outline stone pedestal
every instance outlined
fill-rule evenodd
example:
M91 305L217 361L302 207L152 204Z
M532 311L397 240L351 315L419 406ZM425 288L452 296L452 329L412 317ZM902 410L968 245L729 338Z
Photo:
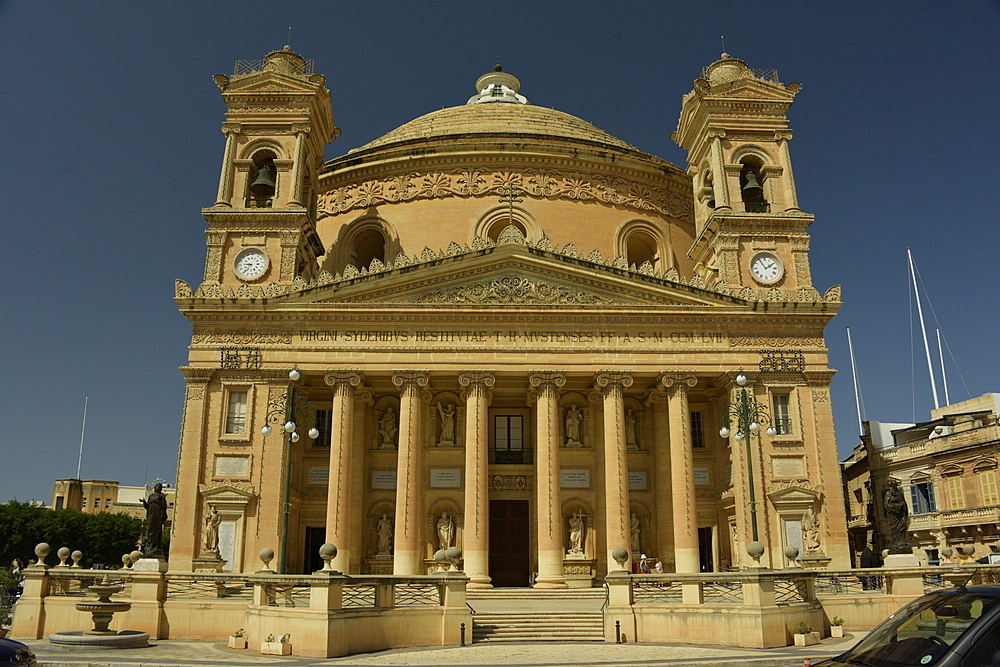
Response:
M168 564L166 560L155 558L146 558L141 558L133 564L132 569L135 572L154 572L163 573L168 571Z
M919 567L919 558L911 553L907 554L889 554L884 557L883 567L888 568L913 567Z
M832 560L832 558L825 555L824 551L818 550L807 551L807 552L798 559L802 567L808 569L823 569L827 568Z
M381 575L389 575L393 574L393 561L391 555L387 557L383 556L377 556L364 561L367 573Z
M567 555L563 561L563 574L567 588L590 588L594 586L595 570L595 559L589 558L584 554L578 555Z
M226 561L221 558L218 553L208 552L202 552L199 557L192 560L192 571L198 573L202 572L209 573L222 571Z

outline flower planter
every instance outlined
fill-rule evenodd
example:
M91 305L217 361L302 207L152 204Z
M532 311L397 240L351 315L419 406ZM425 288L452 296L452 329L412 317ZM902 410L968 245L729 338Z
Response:
M228 647L236 649L247 649L247 641L245 636L228 636Z
M830 627L831 633L831 637L842 638L844 635L844 630L842 625L835 625Z
M288 642L261 642L261 653L265 655L291 655L291 644Z
M820 641L819 631L814 631L812 632L803 634L797 633L794 634L794 646L808 646L818 644Z

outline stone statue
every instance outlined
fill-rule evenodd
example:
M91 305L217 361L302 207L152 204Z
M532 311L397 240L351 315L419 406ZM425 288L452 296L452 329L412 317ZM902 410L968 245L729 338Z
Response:
M582 420L582 413L575 405L570 407L566 414L565 422L567 444L581 444L580 435L580 424Z
M911 553L907 538L907 531L909 522L908 509L903 493L899 487L899 481L893 478L889 478L887 484L889 488L885 491L883 505L888 523L888 552L898 554L907 554Z
M391 449L395 447L398 430L398 425L397 416L394 408L390 406L383 414L379 422L379 432L381 436L380 448L385 449Z
M804 513L801 523L803 532L803 539L805 550L810 551L816 550L820 548L819 527L819 522L817 517L811 508Z
M638 444L636 432L636 419L631 410L628 410L626 414L625 423L626 446L630 449L638 449Z
M203 547L205 551L210 552L219 553L219 528L222 518L217 509L213 506L210 513L206 514L204 521L204 536Z
M437 529L439 540L439 549L448 549L453 545L454 533L454 523L452 517L451 518L446 510L441 515L437 522Z
M455 445L455 406L450 404L444 407L439 401L437 407L441 421L440 438L438 442L439 445Z
M569 517L569 554L577 555L584 553L583 549L585 533L585 525L583 511L579 510Z
M638 553L641 551L640 544L640 520L635 513L631 513L630 524L631 549L633 553Z
M393 534L393 526L392 521L387 514L383 514L377 525L378 542L377 555L389 555L391 550L391 542Z
M148 497L140 500L146 509L146 519L143 546L143 556L157 558L163 556L162 545L162 529L167 517L167 506L166 497L162 492L163 485L157 482Z

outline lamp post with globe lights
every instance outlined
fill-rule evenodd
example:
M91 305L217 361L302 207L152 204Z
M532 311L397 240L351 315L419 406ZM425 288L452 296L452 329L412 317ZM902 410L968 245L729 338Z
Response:
M314 404L304 399L300 394L299 382L301 378L301 372L294 366L288 373L288 383L286 392L269 402L264 425L260 432L266 437L271 435L275 430L271 425L280 426L282 439L287 433L289 442L285 479L283 510L283 520L280 555L280 573L286 573L289 505L292 466L291 445L300 441L299 427L308 427L307 435L314 440L319 437L319 430L315 427L316 409Z
M767 408L755 399L747 387L749 380L742 371L737 374L735 381L738 389L733 401L724 408L723 425L719 432L721 438L728 439L731 435L739 442L745 443L752 533L753 540L747 547L747 551L757 562L763 553L763 546L758 539L758 530L753 467L750 442L755 435L759 440L761 427L769 422ZM776 430L769 426L765 430L768 436L775 436ZM735 434L731 429L735 427Z

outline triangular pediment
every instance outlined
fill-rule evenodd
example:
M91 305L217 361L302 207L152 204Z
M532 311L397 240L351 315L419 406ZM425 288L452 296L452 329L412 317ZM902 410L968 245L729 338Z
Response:
M311 92L316 88L308 82L298 77L277 72L263 71L232 79L226 88L226 92L238 92L242 93L257 92Z
M356 275L349 279L287 295L285 303L326 303L417 304L459 306L502 305L596 307L654 305L732 305L743 302L730 296L651 275L646 275L589 260L542 251L522 245L511 243L471 252L447 256L409 266Z

